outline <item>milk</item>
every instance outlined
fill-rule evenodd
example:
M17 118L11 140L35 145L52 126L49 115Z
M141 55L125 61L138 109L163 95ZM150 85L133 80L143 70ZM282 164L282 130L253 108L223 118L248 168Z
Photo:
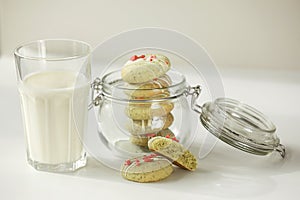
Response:
M21 97L21 102L27 147L28 158L32 161L40 163L53 164L59 164L75 162L83 157L83 147L81 139L86 128L88 103L89 86L88 81L82 74L78 74L70 71L46 71L28 75L19 85L19 89Z

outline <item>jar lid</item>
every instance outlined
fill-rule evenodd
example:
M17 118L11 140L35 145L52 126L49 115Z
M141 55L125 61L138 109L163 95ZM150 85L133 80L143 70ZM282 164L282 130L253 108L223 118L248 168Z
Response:
M224 142L232 146L249 153L260 155L265 155L277 150L283 158L285 155L285 151L284 146L280 144L280 141L275 132L277 127L262 113L250 106L233 99L223 98L219 98L212 102L205 103L202 107L202 111L200 117L201 122L206 129L215 136Z

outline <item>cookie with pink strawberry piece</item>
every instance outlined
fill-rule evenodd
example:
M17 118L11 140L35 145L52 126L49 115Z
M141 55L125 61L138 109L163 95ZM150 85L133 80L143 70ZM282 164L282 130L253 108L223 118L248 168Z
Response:
M160 77L166 73L170 68L170 63L169 59L165 56L160 54L146 54L144 55L134 55L126 62L121 71L121 75L123 80L126 82L135 84L140 83L151 81Z
M122 177L126 179L131 181L143 183L150 182L156 182L164 179L168 177L172 174L173 170L173 167L171 162L167 159L161 156L154 153L150 154L149 154L135 158L126 160L124 162L122 165L121 170Z
M192 171L196 170L197 166L197 160L195 156L187 149L181 144L179 142L176 138L170 138L158 136L151 138L148 142L148 148L152 151L161 155L169 159L176 165L184 169L186 169Z

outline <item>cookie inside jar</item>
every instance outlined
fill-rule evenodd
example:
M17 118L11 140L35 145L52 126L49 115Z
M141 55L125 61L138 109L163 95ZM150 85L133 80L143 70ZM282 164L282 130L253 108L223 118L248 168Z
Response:
M131 78L124 78L124 72L120 69L105 75L102 79L102 87L103 99L98 114L98 122L101 129L99 132L109 146L114 150L127 154L136 154L143 153L148 151L148 140L154 137L159 136L170 138L178 141L186 147L190 146L194 137L194 128L191 123L194 119L190 112L189 102L185 94L187 86L185 77L177 71L170 69L154 78L144 82L134 83L128 82Z

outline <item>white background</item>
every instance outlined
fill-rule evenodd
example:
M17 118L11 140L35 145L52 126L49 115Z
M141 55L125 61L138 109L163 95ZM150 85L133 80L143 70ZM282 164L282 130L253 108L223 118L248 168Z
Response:
M105 198L122 199L254 199L272 200L277 199L298 199L300 180L300 136L299 132L300 112L300 15L299 0L260 0L194 1L190 0L182 1L156 1L115 1L87 0L83 1L59 0L26 0L0 0L0 33L1 37L0 80L0 199L101 199ZM140 184L123 180L118 172L104 166L90 157L87 167L75 173L67 174L59 174L38 172L30 167L26 162L24 141L19 101L16 85L15 69L12 54L14 48L19 44L27 41L46 38L70 38L83 40L95 46L112 35L125 30L144 26L154 26L174 29L190 36L206 48L219 67L224 85L226 96L241 100L261 110L273 120L277 127L277 133L287 148L287 156L283 161L275 154L265 157L250 155L236 150L220 142L206 158L199 161L199 168L193 173L177 169L171 177L161 182L150 184Z
M141 0L36 0L0 0L0 36L1 50L3 54L12 54L14 48L21 43L28 41L47 38L70 38L83 40L94 46L113 35L125 30L147 26L161 27L173 29L188 35L204 46L211 55L218 66L223 67L300 69L300 0L153 0L149 1Z

